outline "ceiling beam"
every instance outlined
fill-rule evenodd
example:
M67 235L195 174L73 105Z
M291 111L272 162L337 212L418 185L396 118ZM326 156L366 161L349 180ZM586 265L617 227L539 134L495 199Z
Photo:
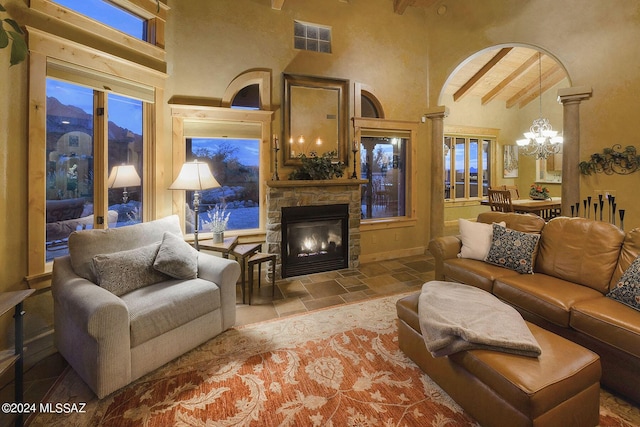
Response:
M481 104L484 105L488 103L501 93L503 90L507 89L510 84L517 79L522 75L528 71L531 67L537 64L538 58L538 53L536 52L520 66L499 83L499 84L481 98Z
M394 12L397 14L401 15L406 11L407 7L413 5L415 2L415 0L394 0Z
M519 91L513 96L507 100L506 105L507 108L511 108L516 105L519 105L519 108L523 108L527 104L536 99L547 90L560 81L565 77L563 69L555 62L553 66L541 75L542 84L537 78L528 85Z
M465 83L454 93L453 98L454 102L458 100L472 89L492 68L513 49L509 47L507 48L503 48L477 72Z
M284 2L284 0L271 0L271 5L272 9L279 10L281 10L283 6Z
M549 69L547 73L543 74L542 83L542 93L543 93L555 86L558 83L563 80L566 76L563 69L557 64L554 64L553 68ZM528 104L538 98L538 92L533 92L521 100L518 105L520 109Z

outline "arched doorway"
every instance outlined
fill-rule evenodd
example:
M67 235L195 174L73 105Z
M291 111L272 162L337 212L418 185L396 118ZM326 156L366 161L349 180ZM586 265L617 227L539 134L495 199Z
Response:
M489 171L491 185L518 185L527 191L532 182L554 179L558 182L552 184L557 195L565 196L565 186L577 188L578 175L572 173L568 185L565 165L567 164L566 119L563 107L558 101L563 93L572 93L571 82L567 72L558 59L548 52L531 46L513 45L494 46L478 52L462 61L447 78L441 90L434 115L426 114L432 121L441 120L441 124L432 127L432 140L443 140L444 135L453 128L466 134L481 133L491 130L495 130L495 141ZM520 155L521 163L516 174L504 174L504 147L516 146L516 142L540 115L547 116L554 130L565 131L565 141L562 158L553 158L549 167L550 176L540 175L540 166L545 173L545 161ZM474 204L468 197L461 203L445 201L445 182L440 193L434 176L434 193L432 197L432 220L437 223L440 216L442 222L432 227L432 237L437 231L436 227L442 230L445 221L461 217L475 217L480 209L479 202ZM457 164L451 163L447 172L444 163L445 147L434 144L432 151L432 164L434 173L442 172L443 182L446 173L453 174ZM571 118L571 132L577 146L577 115ZM564 187L557 172L564 171ZM469 158L460 163L471 169ZM442 134L436 135L437 128L442 128ZM466 178L474 178L468 170ZM444 215L445 205L448 212Z

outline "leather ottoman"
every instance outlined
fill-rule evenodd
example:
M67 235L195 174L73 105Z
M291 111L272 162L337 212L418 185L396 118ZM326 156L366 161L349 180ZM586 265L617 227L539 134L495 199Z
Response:
M597 426L599 422L599 407L601 366L598 355L574 343L530 323L526 323L542 349L541 357L535 358L487 350L474 350L462 351L446 357L433 358L426 348L420 329L418 314L419 293L397 300L399 339L400 349L413 361L471 416L484 426L508 427L527 426L541 426L576 427Z

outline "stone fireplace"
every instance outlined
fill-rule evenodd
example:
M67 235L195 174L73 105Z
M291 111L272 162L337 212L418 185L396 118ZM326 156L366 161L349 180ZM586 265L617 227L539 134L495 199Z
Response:
M326 271L344 268L356 268L359 264L360 242L361 195L360 186L367 181L353 179L349 180L336 179L317 181L267 181L267 201L266 244L268 252L277 255L276 273L278 278L307 274L313 271ZM302 248L298 243L283 248L283 235L291 237L292 232L299 241L301 235L309 234L309 230L315 226L316 237L322 235L325 239L325 247L315 247L313 242L309 240L305 249L303 236ZM283 231L283 210L296 214L318 214L310 223L297 219L292 222L286 218ZM298 266L293 269L287 264L283 272L283 254L287 254L289 261L294 252ZM314 261L318 261L317 269L311 266ZM344 220L338 219L342 215L339 211L344 212ZM338 261L338 255L345 256Z

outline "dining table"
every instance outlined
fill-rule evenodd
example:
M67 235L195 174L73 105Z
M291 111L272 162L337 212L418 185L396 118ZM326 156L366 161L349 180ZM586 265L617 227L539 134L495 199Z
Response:
M512 205L515 212L524 213L532 213L540 216L544 218L548 218L551 216L556 216L559 214L561 206L561 197L551 197L543 200L527 199L512 199ZM483 199L480 204L489 206L489 203L488 199Z

